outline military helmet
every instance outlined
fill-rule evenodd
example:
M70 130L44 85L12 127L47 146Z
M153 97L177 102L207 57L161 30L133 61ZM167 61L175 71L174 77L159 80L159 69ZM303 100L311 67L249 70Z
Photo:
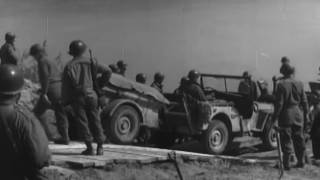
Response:
M44 51L43 45L42 47L40 44L35 44L31 46L29 53L31 56L34 56L41 52L45 52Z
M15 39L16 35L15 34L11 32L7 32L5 35L5 40L7 41L11 41Z
M24 85L24 78L23 73L18 67L18 66L6 64L0 66L0 85L1 83L0 90L0 94L5 95L14 95L20 93Z
M145 74L143 73L138 73L136 76L136 82L143 83L143 84L146 83L147 78Z
M165 77L164 74L160 73L162 72L157 72L156 74L155 72L154 79L154 80L158 82L162 82L163 81Z
M292 66L288 64L283 64L280 69L281 69L282 72L281 73L285 76L289 76L295 73L295 68Z
M191 70L190 72L189 70L188 77L189 79L195 81L193 80L197 80L200 76L200 73L199 72L195 70Z
M83 41L79 40L75 40L71 42L69 46L69 54L73 56L77 56L81 55L86 51L87 47L85 43Z

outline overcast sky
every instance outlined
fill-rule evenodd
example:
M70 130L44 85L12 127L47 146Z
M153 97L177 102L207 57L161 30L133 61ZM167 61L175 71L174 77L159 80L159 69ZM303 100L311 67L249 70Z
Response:
M279 72L280 59L283 55L290 57L298 72L298 77L304 81L315 80L320 61L320 0L314 0L19 0L0 0L0 35L3 36L6 31L13 31L18 35L17 46L22 51L28 49L31 44L47 39L50 56L55 57L61 52L65 60L71 59L67 54L68 43L74 39L82 39L92 48L96 57L104 64L110 64L120 59L125 60L129 66L128 76L132 79L136 73L143 72L147 74L150 84L154 72L160 71L166 74L166 89L171 90L175 87L181 77L194 68L207 73L241 74L245 69L252 72L256 79L262 78L269 79Z

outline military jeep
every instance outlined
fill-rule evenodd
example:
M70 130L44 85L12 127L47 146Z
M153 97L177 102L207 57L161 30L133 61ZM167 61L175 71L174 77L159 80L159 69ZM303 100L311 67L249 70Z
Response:
M163 141L169 143L173 141L174 137L179 137L186 136L193 137L201 142L206 152L212 154L221 154L229 150L230 150L232 142L235 137L248 136L260 137L263 141L264 146L269 149L273 149L277 147L275 132L271 120L273 109L272 103L258 102L249 99L247 95L237 92L239 82L245 79L241 76L218 75L210 74L201 74L201 86L208 98L212 114L207 127L201 130L195 129L197 121L197 119L192 119L191 112L195 109L190 109L188 99L185 95L169 94L164 95L171 101L170 105L168 105L160 124L160 130L165 130L167 135L167 136L162 136L162 138L168 137L169 133L171 135L171 139L169 138Z

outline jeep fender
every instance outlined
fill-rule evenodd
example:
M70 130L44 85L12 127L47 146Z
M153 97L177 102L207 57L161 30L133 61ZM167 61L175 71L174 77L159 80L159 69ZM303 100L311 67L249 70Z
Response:
M101 114L102 124L104 121L104 119L108 119L112 117L115 112L118 108L119 107L123 105L128 105L134 108L138 113L140 117L141 123L145 122L144 121L144 118L142 114L142 110L140 106L134 101L127 99L117 99L110 102L106 105L103 108Z

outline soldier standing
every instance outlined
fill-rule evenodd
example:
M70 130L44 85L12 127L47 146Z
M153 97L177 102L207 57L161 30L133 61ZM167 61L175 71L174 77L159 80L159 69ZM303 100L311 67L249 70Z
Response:
M294 79L294 67L288 65L283 65L282 72L284 76L282 80L278 84L276 90L275 97L276 95L275 110L273 120L278 119L278 124L280 129L281 147L283 151L283 163L285 170L290 170L290 155L293 151L291 142L293 142L293 146L297 160L298 161L296 165L297 168L303 168L305 163L304 160L306 146L305 148L304 130L305 124L304 120L308 120L308 104L305 92L302 83ZM302 107L303 111L299 108Z
M59 133L62 138L55 140L55 143L60 144L69 144L68 125L68 121L66 113L62 101L61 88L62 84L61 77L61 72L57 66L54 62L49 60L44 48L39 44L33 44L30 49L30 55L37 61L38 67L38 74L40 82L41 88L41 93L40 98L33 111L34 111L35 115L39 117L41 115L48 109L46 108L52 107L55 113L56 118L57 122L57 126Z
M162 84L164 80L164 78L165 78L163 74L159 72L157 72L156 74L155 72L154 79L154 80L152 84L151 83L151 87L155 88L156 89L161 93L163 93L163 84Z
M102 66L97 63L92 63L93 60L83 56L87 48L84 42L80 40L72 41L69 47L69 53L73 58L66 66L63 73L62 91L63 99L66 104L71 104L74 110L81 134L82 137L87 147L87 149L81 153L84 155L94 155L93 147L92 146L93 136L97 143L97 155L103 155L103 143L105 140L105 138L100 119L99 115L98 104L98 97L97 93L95 89L94 78L93 65L97 73L106 73L110 74L112 72L106 67ZM92 132L91 132L89 127L92 127Z
M49 165L50 157L50 152L48 146L48 139L39 121L25 108L19 105L17 105L24 82L23 73L19 70L17 66L11 65L2 65L0 68L0 143L1 146L0 151L0 159L1 179L14 180L22 180L26 179L33 180L42 180L47 179L41 171L42 167Z
M19 59L18 55L17 50L14 43L16 38L15 34L9 32L5 34L5 44L1 47L0 52L1 65L2 64L9 64L18 65Z

